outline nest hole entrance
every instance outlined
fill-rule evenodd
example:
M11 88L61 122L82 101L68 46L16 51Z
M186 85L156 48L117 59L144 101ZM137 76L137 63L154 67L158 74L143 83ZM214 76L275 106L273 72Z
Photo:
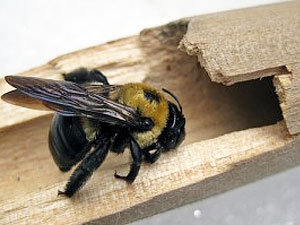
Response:
M184 144L188 144L217 137L230 132L237 131L274 124L283 119L278 98L272 81L273 77L268 77L256 80L238 83L230 86L215 83L211 81L203 68L200 68L201 75L199 75L199 66L195 77L192 72L184 80L175 82L177 85L175 94L179 93L179 98L183 104L183 108L187 121L187 135Z

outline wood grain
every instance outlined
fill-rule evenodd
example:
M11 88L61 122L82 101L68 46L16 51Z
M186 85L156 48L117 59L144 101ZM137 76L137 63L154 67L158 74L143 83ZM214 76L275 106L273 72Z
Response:
M300 1L292 1L279 4L270 5L206 15L193 18L189 23L187 32L181 42L181 48L193 55L197 55L202 66L204 66L212 81L219 82L228 85L247 80L286 73L286 65L300 62Z
M111 83L116 83L120 84L130 82L140 82L144 80L146 69L144 68L142 51L139 47L139 36L134 36L132 37L126 38L75 52L58 57L44 65L19 74L25 76L33 76L54 79L62 79L62 73L66 73L80 67L95 68L101 69L107 76ZM0 123L0 130L8 127L12 125L17 124L36 118L40 116L49 114L49 112L37 111L27 109L8 104L0 100L0 114L2 115ZM4 93L13 89L2 78L0 81L0 93ZM14 117L11 116L11 112L14 112Z
M300 63L296 64L286 65L290 73L288 74L274 77L274 84L276 88L280 100L280 104L283 114L288 129L291 134L295 134L300 132L300 122L299 120L300 110Z
M71 199L57 196L57 189L62 189L71 173L61 173L53 162L47 144L47 136L52 117L52 113L29 110L9 105L0 100L0 169L6 173L0 173L0 224L77 224L81 223L102 224L123 224L228 190L300 164L300 141L298 120L299 116L299 67L296 62L263 69L264 61L254 68L250 62L248 70L229 63L226 70L231 80L240 81L251 80L227 86L210 81L212 70L204 64L199 65L198 55L188 55L186 51L178 50L178 44L186 40L192 22L204 20L210 28L208 18L218 18L218 14L178 20L160 27L145 30L139 35L107 43L61 56L40 67L25 72L20 75L62 79L61 74L82 66L101 69L112 84L120 84L132 81L141 81L146 82L157 88L165 87L177 95L183 106L184 113L187 119L187 138L179 149L166 153L153 165L143 164L137 180L131 185L113 178L114 170L124 173L129 169L129 154L118 155L110 154L105 162L83 189ZM252 29L257 20L243 20L244 16L251 19L251 14L272 9L274 13L281 8L289 9L293 3L286 3L272 6L220 13L220 23L224 29L240 15L239 22ZM0 85L1 94L11 89L2 78ZM262 71L274 76L256 80L252 79L259 77ZM223 54L223 58L229 61L235 56ZM230 37L224 36L224 44L231 41ZM236 22L236 33L243 26ZM236 70L241 77L228 72ZM283 42L282 46L286 45L286 40L275 40ZM212 58L216 61L220 59L216 55ZM283 19L289 13L283 12ZM216 21L212 19L212 24L216 26ZM283 60L279 55L277 61Z
M48 151L45 137L49 118L41 118L18 126L18 134L23 142L23 148L13 143L15 129L2 135L4 144L1 140L1 149L6 146L7 152L1 151L1 158L6 157L8 174L1 174L1 189L0 224L12 224L69 224L89 222L93 221L102 224L123 224L156 213L227 190L245 183L296 165L300 162L299 139L289 135L282 123L260 128L255 128L224 135L217 138L191 144L163 155L161 159L154 165L143 165L139 176L134 184L130 185L115 179L113 175L115 169L124 173L129 167L125 164L113 165L109 159L102 168L96 172L89 183L72 199L57 197L57 190L64 186L67 175L59 172L52 161ZM111 157L120 159L120 155Z
M189 54L197 56L200 63L208 73L212 81L228 85L244 81L265 77L276 76L276 80L277 89L281 89L286 97L279 96L284 100L281 104L283 113L288 129L291 134L296 134L300 132L300 128L298 120L300 116L299 99L298 95L299 81L300 47L300 1L291 1L291 2L237 10L191 18L187 31L180 44L180 48ZM293 81L291 85L287 86L286 79L279 76L289 74Z

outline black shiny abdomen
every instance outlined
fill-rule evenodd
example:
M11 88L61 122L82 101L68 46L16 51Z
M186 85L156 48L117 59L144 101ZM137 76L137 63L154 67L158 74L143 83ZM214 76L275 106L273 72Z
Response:
M67 117L56 114L53 119L50 129L49 136L49 147L54 160L57 165L62 171L66 171L70 170L72 166L79 162L86 154L90 150L91 146L91 142L87 140L86 135L82 127L79 117Z

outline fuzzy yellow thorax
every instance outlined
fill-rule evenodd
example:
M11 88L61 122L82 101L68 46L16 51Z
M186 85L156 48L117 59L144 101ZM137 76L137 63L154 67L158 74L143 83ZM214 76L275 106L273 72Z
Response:
M162 92L159 91L145 84L139 83L128 83L123 86L120 92L119 98L119 102L123 104L127 105L137 110L143 117L147 117L151 119L154 123L154 127L150 131L135 133L134 136L141 148L148 146L155 142L162 131L165 127L167 122L169 112L168 111L168 103ZM151 101L145 97L145 92L151 93L158 97L159 101Z

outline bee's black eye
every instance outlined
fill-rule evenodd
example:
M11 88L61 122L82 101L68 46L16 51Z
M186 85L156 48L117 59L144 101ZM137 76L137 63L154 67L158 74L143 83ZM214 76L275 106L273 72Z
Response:
M163 146L164 151L171 150L169 149L174 149L180 145L184 139L185 137L185 119L181 111L178 110L177 106L176 106L172 103L169 102L169 116L167 124L161 135L159 139L159 143Z

